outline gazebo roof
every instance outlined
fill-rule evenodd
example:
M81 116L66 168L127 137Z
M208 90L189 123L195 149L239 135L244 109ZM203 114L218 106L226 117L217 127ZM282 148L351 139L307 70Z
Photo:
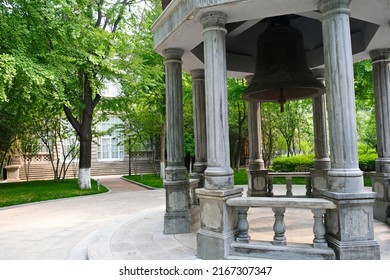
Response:
M182 48L185 52L183 56L183 69L187 71L203 67L203 46L202 27L199 19L203 13L213 11L223 12L228 16L226 42L228 76L243 77L255 72L256 44L259 34L264 31L267 26L267 18L283 15L288 15L291 25L297 28L302 32L304 39L304 45L309 66L313 68L323 64L322 30L320 19L320 13L317 9L317 1L313 0L177 0L173 0L163 12L152 28L154 34L155 50L161 54L164 48ZM368 54L370 50L379 48L390 47L390 0L352 0L350 5L351 15L350 21L353 55L355 61L369 58Z

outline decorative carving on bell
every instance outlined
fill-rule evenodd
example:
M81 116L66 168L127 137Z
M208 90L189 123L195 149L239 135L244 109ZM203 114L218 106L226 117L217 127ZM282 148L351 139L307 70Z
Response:
M282 20L282 23L278 22L272 22L268 27L259 37L257 43L257 51L256 68L254 76L251 82L244 91L242 99L250 101L269 102L275 101L280 103L282 110L285 102L289 100L295 100L309 98L323 94L325 91L324 85L316 79L310 70L307 64L303 43L303 38L301 32Z

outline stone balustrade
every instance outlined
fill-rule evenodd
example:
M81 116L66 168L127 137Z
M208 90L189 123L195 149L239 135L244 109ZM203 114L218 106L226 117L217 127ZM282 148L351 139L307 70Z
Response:
M273 187L273 178L276 177L284 177L286 180L286 192L285 196L289 197L293 197L294 196L292 187L293 183L292 178L295 177L305 178L306 180L306 192L305 196L310 198L313 190L311 182L311 176L310 172L269 172L267 177L268 183L267 181L268 195L270 196L274 196Z
M199 188L199 179L190 179L189 182L189 198L190 206L195 206L199 205L199 202L197 197L196 194L195 190L198 188Z
M304 198L282 197L238 197L227 200L227 205L236 208L238 215L238 232L234 244L232 244L232 252L239 252L241 256L258 256L263 257L268 253L268 257L283 258L283 253L289 258L294 253L298 259L309 255L314 258L325 259L334 259L334 251L328 247L326 236L326 231L324 223L324 215L327 209L335 209L336 205L332 202L321 198ZM285 236L286 228L284 221L284 217L286 208L298 208L311 210L313 214L313 231L314 235L313 244L306 246L296 243L288 244ZM248 209L252 207L262 207L271 208L274 213L275 220L273 225L274 235L273 240L271 244L264 241L252 241L249 232L249 224L247 218Z

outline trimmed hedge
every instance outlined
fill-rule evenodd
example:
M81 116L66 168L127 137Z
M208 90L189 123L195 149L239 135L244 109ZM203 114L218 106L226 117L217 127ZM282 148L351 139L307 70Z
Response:
M313 153L308 155L300 155L289 157L279 157L274 159L272 163L272 170L279 172L299 172L308 171L313 168L314 168L314 157Z
M308 155L300 155L289 157L279 157L274 159L272 163L271 169L277 172L301 172L308 171L314 167L314 154ZM375 160L378 158L376 153L369 152L367 153L359 155L359 168L363 171L369 172L375 170Z
M363 171L369 172L370 171L374 171L375 169L375 161L378 157L376 153L368 153L364 154L360 154L359 157L359 168Z

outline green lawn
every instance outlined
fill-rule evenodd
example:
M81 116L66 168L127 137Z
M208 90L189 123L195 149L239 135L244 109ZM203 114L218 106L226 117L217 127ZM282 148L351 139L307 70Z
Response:
M92 180L92 188L88 190L82 190L78 188L77 179L70 179L57 183L51 180L23 182L5 183L0 184L0 207L10 206L15 205L33 202L43 201L61 198L66 198L70 197L88 195L107 192L109 190L100 184L100 190L98 190L96 181Z
M163 182L159 175L149 174L144 174L142 175L138 175L124 176L126 179L140 183L144 185L156 188L163 188Z
M145 175L140 175L124 176L124 178L137 182L141 183L148 186L158 188L163 188L163 182L161 178L157 175L151 174L143 174ZM248 183L246 171L245 169L240 169L238 172L234 170L234 185L247 185ZM306 185L306 179L299 177L292 177L293 184ZM273 184L286 184L286 181L284 177L273 177ZM364 177L364 186L371 186L371 179L368 177Z
M158 176L160 175L148 174L144 174L142 175L138 175L124 176L124 178L152 187L159 188L163 188L163 180ZM234 184L237 185L243 185L247 184L247 177L246 172L243 168L240 172L235 172L234 175Z

